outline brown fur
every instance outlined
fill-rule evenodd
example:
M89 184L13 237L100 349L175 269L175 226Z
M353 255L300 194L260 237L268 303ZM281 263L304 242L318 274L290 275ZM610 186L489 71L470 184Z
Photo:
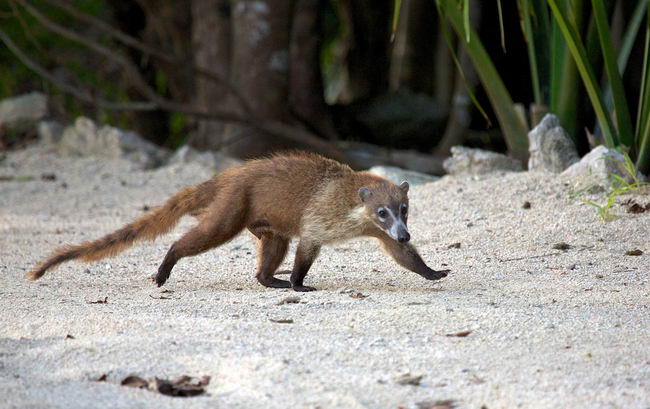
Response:
M76 259L86 262L96 261L108 257L115 256L132 245L137 241L148 240L152 241L173 229L183 215L192 212L199 212L213 199L215 192L215 183L211 180L199 185L183 189L167 201L163 206L153 209L142 217L116 231L96 240L84 242L78 245L66 246L57 250L44 262L35 269L27 273L28 279L35 280L43 276L46 271L66 261Z
M159 269L156 280L160 286L167 280L175 263L182 258L198 254L227 242L247 227L259 240L257 280L264 285L272 287L293 287L298 291L312 290L301 283L323 244L364 235L376 237L385 243L384 247L400 264L430 279L442 278L442 273L428 269L413 247L395 242L385 234L373 213L373 203L362 203L359 197L359 189L364 186L373 192L372 199L383 203L407 201L406 191L382 178L365 172L355 172L347 166L314 154L292 153L247 162L240 166L226 170L207 182L182 190L163 205L124 227L102 238L57 250L43 263L27 274L30 279L38 279L49 269L69 260L94 261L117 254L138 241L151 240L171 230L183 215L190 214L198 217L199 223L172 245ZM274 278L277 268L284 259L290 238L296 236L301 237L290 282Z

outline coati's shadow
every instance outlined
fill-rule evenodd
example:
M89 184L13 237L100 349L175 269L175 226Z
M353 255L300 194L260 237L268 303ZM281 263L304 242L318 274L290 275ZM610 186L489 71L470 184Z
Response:
M198 283L195 288L187 281L183 282L184 289L224 291L232 291L249 293L251 292L269 294L277 293L278 294L299 295L321 293L335 293L344 294L354 292L367 292L370 294L373 292L382 292L391 293L398 292L406 294L431 293L446 292L445 288L436 283L427 282L425 285L417 287L409 286L407 282L402 285L388 285L384 282L370 283L366 281L347 281L343 286L338 283L320 283L317 281L309 283L315 287L318 291L306 293L297 292L290 288L270 288L262 286L253 279L244 281L215 281L207 283ZM178 286L177 290L182 291Z

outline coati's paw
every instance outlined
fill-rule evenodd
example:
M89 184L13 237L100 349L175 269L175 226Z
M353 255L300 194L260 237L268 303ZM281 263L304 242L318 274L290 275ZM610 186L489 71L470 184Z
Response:
M291 274L292 272L292 270L279 270L275 272L274 275L278 275Z
M294 286L292 287L294 291L301 292L306 292L317 291L317 289L313 287L300 285L298 286Z
M158 287L160 287L165 284L166 280L167 282L167 277L159 276L161 275L156 275L154 279L154 281Z
M289 281L277 279L276 278L264 279L259 279L258 277L258 281L263 285L267 287L274 288L291 288L291 284Z
M425 274L422 275L425 279L430 280L438 280L443 278L447 276L450 271L451 270L442 270L438 271L434 270L431 270Z

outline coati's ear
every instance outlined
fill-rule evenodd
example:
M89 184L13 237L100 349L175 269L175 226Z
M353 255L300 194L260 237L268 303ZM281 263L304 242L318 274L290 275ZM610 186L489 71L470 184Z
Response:
M361 187L358 191L358 195L361 201L361 202L365 202L372 194L372 192L368 189L365 187Z
M407 181L403 181L399 186L401 190L405 193L407 193L409 189L409 183Z

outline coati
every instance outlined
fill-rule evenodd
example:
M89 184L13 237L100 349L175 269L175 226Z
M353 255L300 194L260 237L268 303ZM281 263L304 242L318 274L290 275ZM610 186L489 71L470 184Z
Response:
M37 280L48 270L66 261L76 259L87 262L113 256L140 240L151 240L170 231L183 215L189 214L198 218L198 224L184 235L170 247L155 276L156 283L161 286L167 281L174 266L181 258L195 255L224 244L247 228L258 240L258 262L256 278L263 286L279 288L292 288L296 291L311 291L315 288L303 285L304 278L319 253L321 246L360 236L368 236L378 238L384 249L397 263L429 280L444 278L449 270L435 271L427 266L409 242L410 236L407 227L409 204L407 194L409 187L407 182L396 185L381 177L365 172L355 172L348 166L315 154L297 152L248 161L239 166L227 169L206 182L181 190L165 203L124 227L99 239L58 249L34 270L27 273L28 279ZM276 271L285 257L290 239L297 236L299 242L292 271ZM278 279L275 274L291 273L289 281Z

